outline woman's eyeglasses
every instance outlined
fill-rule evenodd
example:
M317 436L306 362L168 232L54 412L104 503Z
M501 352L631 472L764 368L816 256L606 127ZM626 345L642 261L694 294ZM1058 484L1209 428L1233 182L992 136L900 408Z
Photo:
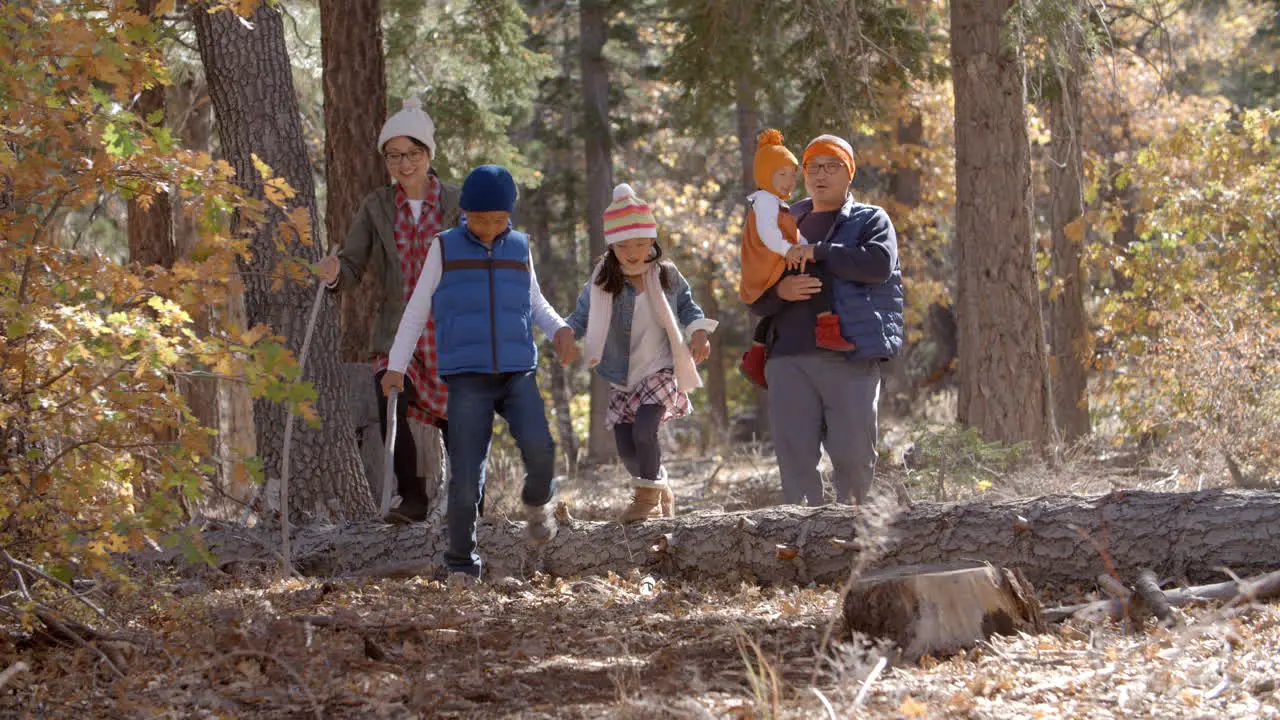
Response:
M427 154L427 150L420 148L416 148L406 153L396 152L388 152L384 154L386 162L391 165L398 165L407 158L414 165L421 163Z

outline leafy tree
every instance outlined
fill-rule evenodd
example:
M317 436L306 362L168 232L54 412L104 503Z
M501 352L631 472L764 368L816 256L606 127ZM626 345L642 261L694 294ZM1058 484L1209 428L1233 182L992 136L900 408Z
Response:
M199 499L202 477L209 471L208 428L196 424L173 378L210 373L243 381L256 396L295 401L305 397L290 381L297 369L286 350L262 331L216 322L198 329L192 319L226 303L232 267L248 245L227 233L226 217L233 211L260 215L261 207L232 184L232 167L179 147L169 129L131 109L133 97L168 80L155 40L160 32L150 17L120 3L0 2L0 8L0 66L0 171L7 189L0 225L0 490L0 545L61 575L109 568L109 552L141 547L148 539L170 541L184 504ZM68 250L55 243L55 217L62 208L86 208L104 194L118 194L145 207L166 189L181 189L189 199L182 209L198 223L203 238L193 254L136 274L97 252Z

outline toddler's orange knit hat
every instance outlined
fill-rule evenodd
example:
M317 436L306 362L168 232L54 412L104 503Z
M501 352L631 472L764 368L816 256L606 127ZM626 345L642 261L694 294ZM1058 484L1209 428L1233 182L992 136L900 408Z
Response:
M772 176L777 170L789 166L800 166L797 158L783 144L784 137L780 131L770 128L762 132L758 137L758 144L753 163L754 179L758 188L771 192L785 200L772 185Z

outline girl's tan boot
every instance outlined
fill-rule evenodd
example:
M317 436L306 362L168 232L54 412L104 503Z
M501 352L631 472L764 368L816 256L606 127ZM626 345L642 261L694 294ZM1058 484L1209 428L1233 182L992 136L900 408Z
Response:
M645 487L635 487L632 502L623 510L619 518L620 522L627 523L644 520L658 515L663 491L657 488Z

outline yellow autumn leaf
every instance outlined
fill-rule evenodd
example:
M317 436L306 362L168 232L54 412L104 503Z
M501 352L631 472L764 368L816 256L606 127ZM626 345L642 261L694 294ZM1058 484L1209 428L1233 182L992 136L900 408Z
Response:
M921 718L926 717L928 713L928 709L926 705L916 700L913 697L909 696L899 705L898 712L906 717L913 718Z

